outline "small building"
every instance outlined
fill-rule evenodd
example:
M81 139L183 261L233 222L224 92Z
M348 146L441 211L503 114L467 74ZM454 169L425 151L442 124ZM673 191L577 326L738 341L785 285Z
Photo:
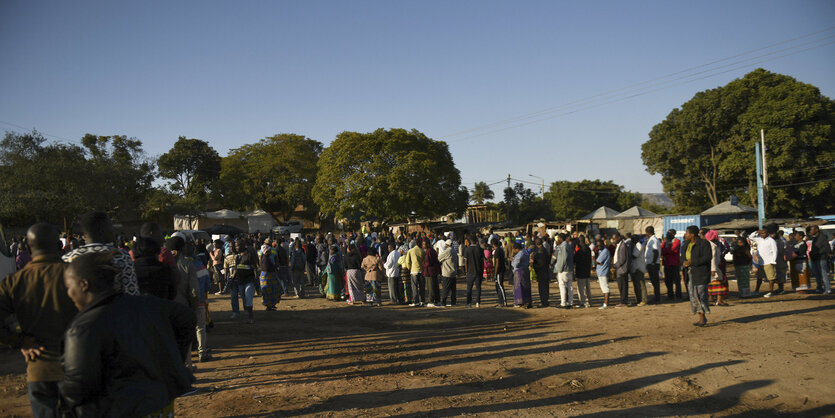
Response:
M732 220L741 219L756 219L758 211L756 208L740 204L737 198L733 197L729 200L723 202L704 211L700 214L704 225L708 226L727 222Z
M655 231L655 234L659 234L663 236L664 218L648 210L637 206L635 206L619 214L615 218L618 223L617 229L622 233L644 234L648 226L652 226Z

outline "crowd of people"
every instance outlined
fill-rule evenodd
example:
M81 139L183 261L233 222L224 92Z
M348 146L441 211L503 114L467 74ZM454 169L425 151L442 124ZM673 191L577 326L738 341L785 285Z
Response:
M233 322L241 316L241 301L247 323L254 323L256 296L266 311L275 311L283 298L320 296L330 301L379 307L384 303L433 308L458 306L458 281L463 280L466 308L481 308L483 284L494 287L498 307L534 308L534 282L540 309L551 306L551 283L557 282L560 309L589 308L595 305L591 290L594 277L602 295L598 309L630 307L687 300L698 319L694 325L705 326L711 306L727 306L729 295L728 272L732 269L740 298L758 297L765 283L768 298L785 291L788 284L798 293L831 293L832 245L816 225L786 235L773 224L749 235L721 238L716 231L689 226L680 239L674 229L659 238L651 226L641 234L586 235L581 233L529 234L464 233L459 239L455 234L367 232L311 235L294 237L259 234L224 236L210 242L193 239L179 231L165 237L158 224L144 224L135 236L116 236L109 218L103 212L91 212L79 218L83 236L60 235L55 227L42 223L30 227L25 238L13 240L10 249L18 264L18 272L0 281L0 316L16 321L16 328L0 327L0 342L20 349L27 363L28 396L35 416L54 416L59 410L81 415L173 415L173 399L193 389L193 350L199 363L213 360L207 336L213 325L209 305L228 298ZM619 293L612 300L611 289L616 285ZM815 290L810 287L810 275L816 279Z

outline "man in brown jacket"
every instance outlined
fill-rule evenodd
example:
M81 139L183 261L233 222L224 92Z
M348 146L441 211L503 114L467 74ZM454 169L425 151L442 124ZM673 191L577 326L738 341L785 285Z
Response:
M59 239L57 227L39 222L28 229L27 241L32 251L33 260L21 270L0 282L0 317L4 318L14 314L20 326L21 333L11 332L4 327L0 327L0 343L20 349L27 363L28 396L35 417L57 416L57 407L59 396L57 383L63 375L60 359L63 334L77 312L77 308L68 296L63 276L66 264L62 262L58 252Z

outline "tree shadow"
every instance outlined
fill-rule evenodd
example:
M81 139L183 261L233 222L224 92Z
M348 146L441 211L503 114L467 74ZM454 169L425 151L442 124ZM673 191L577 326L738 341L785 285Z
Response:
M824 305L811 308L774 312L743 317L731 319L729 319L715 323L716 325L733 322L734 323L740 323L744 324L783 316L831 310L835 309L835 305Z

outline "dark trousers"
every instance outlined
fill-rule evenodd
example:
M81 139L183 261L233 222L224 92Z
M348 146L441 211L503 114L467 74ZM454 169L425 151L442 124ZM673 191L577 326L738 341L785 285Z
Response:
M540 301L542 306L549 306L550 282L550 278L551 276L549 268L536 268L535 271L537 276L537 280L538 290Z
M681 285L680 268L679 266L664 266L664 276L665 284L667 291L668 298L672 299L673 298L681 299L682 297Z
M316 274L317 270L316 266L314 262L308 262L306 265L306 270L308 285L312 286L317 285L321 282L320 277Z
M448 277L443 276L442 279L442 287L440 295L441 299L440 303L446 306L448 299L453 306L456 301L456 276Z
M617 274L616 281L617 281L620 294L620 304L628 304L628 295L629 291L628 287L629 283L629 276L627 272L622 274Z
M425 286L428 292L428 302L436 305L440 303L439 290L439 281L437 275L425 277Z
M388 277L388 282L389 298L391 303L396 304L402 304L404 297L402 285L400 277Z
M660 266L657 264L648 264L647 267L647 272L649 276L649 279L653 288L653 299L655 303L659 303L661 301L660 286L660 281L659 272Z
M630 274L637 303L648 303L648 298L645 280L643 271L637 270Z
M684 289L689 289L689 267L687 268L683 268L682 271L682 277Z
M426 304L426 293L425 284L421 272L416 274L411 274L412 299L412 303L417 304Z
M472 304L473 296L473 287L475 287L475 302L480 303L482 280L481 275L467 275L467 283L466 302L468 305Z
M53 382L29 382L27 385L28 397L34 418L48 417L50 418L58 416L58 406L59 396L58 381Z
M505 306L507 302L506 295L504 288L505 272L496 273L495 282L498 302L500 306Z

